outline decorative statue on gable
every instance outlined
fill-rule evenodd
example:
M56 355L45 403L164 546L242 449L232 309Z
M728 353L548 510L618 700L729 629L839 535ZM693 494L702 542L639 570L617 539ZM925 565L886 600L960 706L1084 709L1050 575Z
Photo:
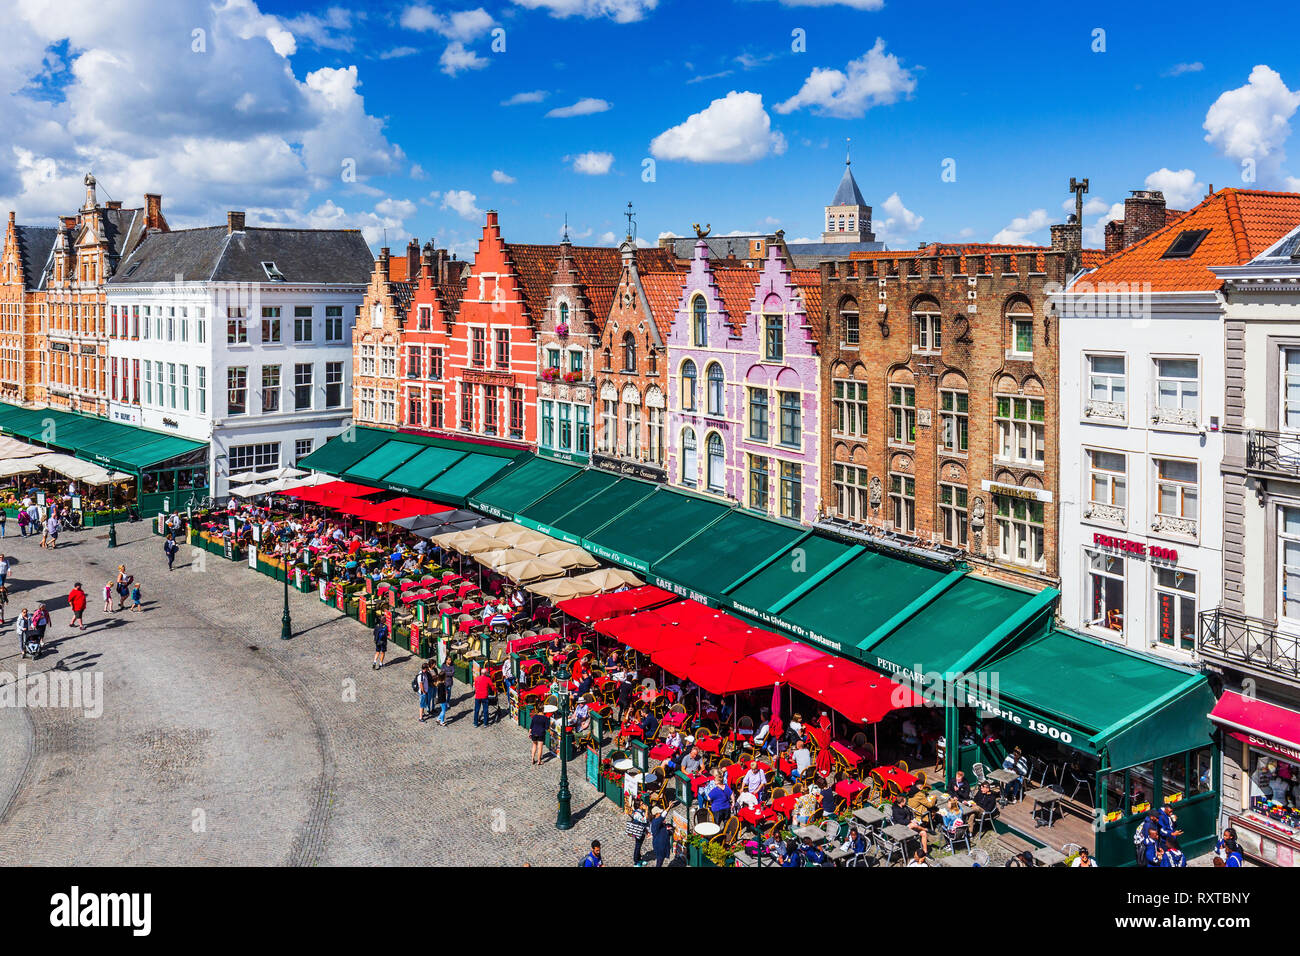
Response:
M702 240L710 234L711 230L711 224L706 224L702 230L698 223L693 223L692 225L698 239Z

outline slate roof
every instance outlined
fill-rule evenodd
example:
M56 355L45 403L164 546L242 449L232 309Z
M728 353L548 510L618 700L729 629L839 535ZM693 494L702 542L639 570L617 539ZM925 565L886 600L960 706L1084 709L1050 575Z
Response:
M112 286L174 281L178 273L187 281L225 281L268 282L262 262L273 262L287 283L367 285L373 270L373 257L359 230L324 230L251 227L231 233L225 225L160 233L149 233L121 264L108 284Z
M846 162L846 168L832 200L830 205L834 206L847 205L866 206L867 204L864 199L851 172L851 168Z
M15 239L22 261L24 287L30 291L39 287L58 232L55 227L40 227L14 224Z
M1243 265L1270 247L1300 223L1300 194L1231 188L1223 188L1212 194L1181 218L1105 260L1079 282L1092 285L1121 283L1150 284L1151 291L1217 291L1223 281L1209 270L1211 266ZM1165 254L1182 233L1195 230L1209 230L1189 256L1166 259Z
M878 241L864 242L842 242L838 243L814 242L797 243L787 241L787 245L796 264L811 267L823 259L841 258L854 251L884 251L884 243ZM734 253L738 261L745 261L749 254L749 241L768 241L773 237L763 234L708 237L704 240L709 251L709 259L715 263L726 261L729 253ZM693 258L697 239L685 237L671 238L668 248L677 259L688 260Z

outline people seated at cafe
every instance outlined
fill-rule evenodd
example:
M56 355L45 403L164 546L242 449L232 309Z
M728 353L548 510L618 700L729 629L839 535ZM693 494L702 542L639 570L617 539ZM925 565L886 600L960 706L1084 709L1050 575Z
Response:
M419 563L414 554L408 556L402 564L401 571L405 574L412 574L418 572L419 568Z
M919 849L913 852L912 857L907 864L908 867L928 867L929 864L926 858L926 853Z
M804 857L805 865L816 866L823 866L827 864L827 858L825 854L813 841L811 837L804 837L803 844L801 851Z
M812 764L812 758L811 753L808 749L806 743L801 739L797 739L794 743L794 750L790 753L790 758L794 765L796 775L802 776Z
M868 845L865 834L858 826L853 826L849 831L848 835L842 845L844 851L858 855L866 852Z
M1071 864L1071 867L1092 868L1097 868L1098 865L1088 849L1085 847L1080 849L1078 854Z
M1014 771L1018 775L1015 779L1007 783L1004 789L1004 796L1010 801L1019 799L1023 793L1024 778L1029 772L1028 762L1017 744L1005 757L1002 764L1003 769Z
M734 793L724 780L723 771L719 769L713 771L713 779L699 790L699 804L709 809L713 815L715 823L721 825L730 817L734 802Z
M680 770L692 777L700 775L704 767L704 759L698 747L692 746L689 752L682 758Z
M663 739L662 743L671 748L674 754L678 754L684 745L683 737L679 729L673 727Z
M989 783L985 780L980 785L973 798L973 803L986 814L993 815L998 814L998 800Z
M891 797L890 818L892 824L908 827L919 836L922 852L928 855L928 847L929 833L921 823L917 820L915 815L902 796Z
M798 842L793 839L787 841L781 848L781 857L780 866L785 867L798 867L803 865L803 860Z
M955 796L950 798L947 805L942 812L942 824L945 830L952 833L964 823L961 803Z
M658 720L651 709L647 708L644 714L639 721L639 725L643 733L643 738L648 739L654 734L658 727Z
M741 785L744 792L751 793L761 800L767 785L767 776L757 760L751 760L747 771L742 778Z
M970 787L965 775L964 771L959 769L955 773L953 782L950 791L952 795L963 801L969 800L970 796Z
M796 799L793 811L793 822L796 827L805 826L819 810L821 799L821 791L817 786L813 785L805 792L798 795Z

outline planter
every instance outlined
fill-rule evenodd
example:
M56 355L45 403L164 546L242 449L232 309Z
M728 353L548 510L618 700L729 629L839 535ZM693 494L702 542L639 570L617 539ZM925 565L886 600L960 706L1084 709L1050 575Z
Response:
M624 794L622 776L612 780L608 777L602 777L602 784L604 795L612 802L621 807L624 805Z

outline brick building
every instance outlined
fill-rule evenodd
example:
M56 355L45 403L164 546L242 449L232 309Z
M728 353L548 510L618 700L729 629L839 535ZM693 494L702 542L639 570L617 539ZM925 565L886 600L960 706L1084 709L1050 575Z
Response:
M52 227L40 227L17 224L15 213L10 211L0 262L0 399L13 403L25 404L34 402L38 387L43 391L42 356L37 346L44 298L42 289L44 273L58 230Z
M1057 329L1045 303L1049 283L1066 283L1077 260L1095 261L1100 254L1080 251L1077 224L1053 229L1056 246L930 245L911 254L869 253L822 265L825 332L822 353L823 458L822 499L829 524L896 535L908 543L965 552L974 566L994 575L1038 587L1057 582Z
M668 339L682 294L685 272L674 265L675 257L660 262L648 256L649 250L633 250L630 241L620 247L622 267L612 306L599 334L603 345L595 373L596 408L593 464L601 468L658 482L666 481Z
M86 200L76 214L60 218L54 228L18 226L11 211L0 268L0 394L8 401L39 404L97 415L107 415L109 398L108 321L104 285L149 232L168 231L159 194L145 194L145 207L125 209L120 201L98 202L95 176L85 175Z
M444 249L437 249L427 242L422 252L417 239L411 238L403 256L392 257L388 248L380 249L353 333L353 419L356 424L380 428L443 429L445 420L444 363L450 349L452 328L459 305L465 263L455 262Z

